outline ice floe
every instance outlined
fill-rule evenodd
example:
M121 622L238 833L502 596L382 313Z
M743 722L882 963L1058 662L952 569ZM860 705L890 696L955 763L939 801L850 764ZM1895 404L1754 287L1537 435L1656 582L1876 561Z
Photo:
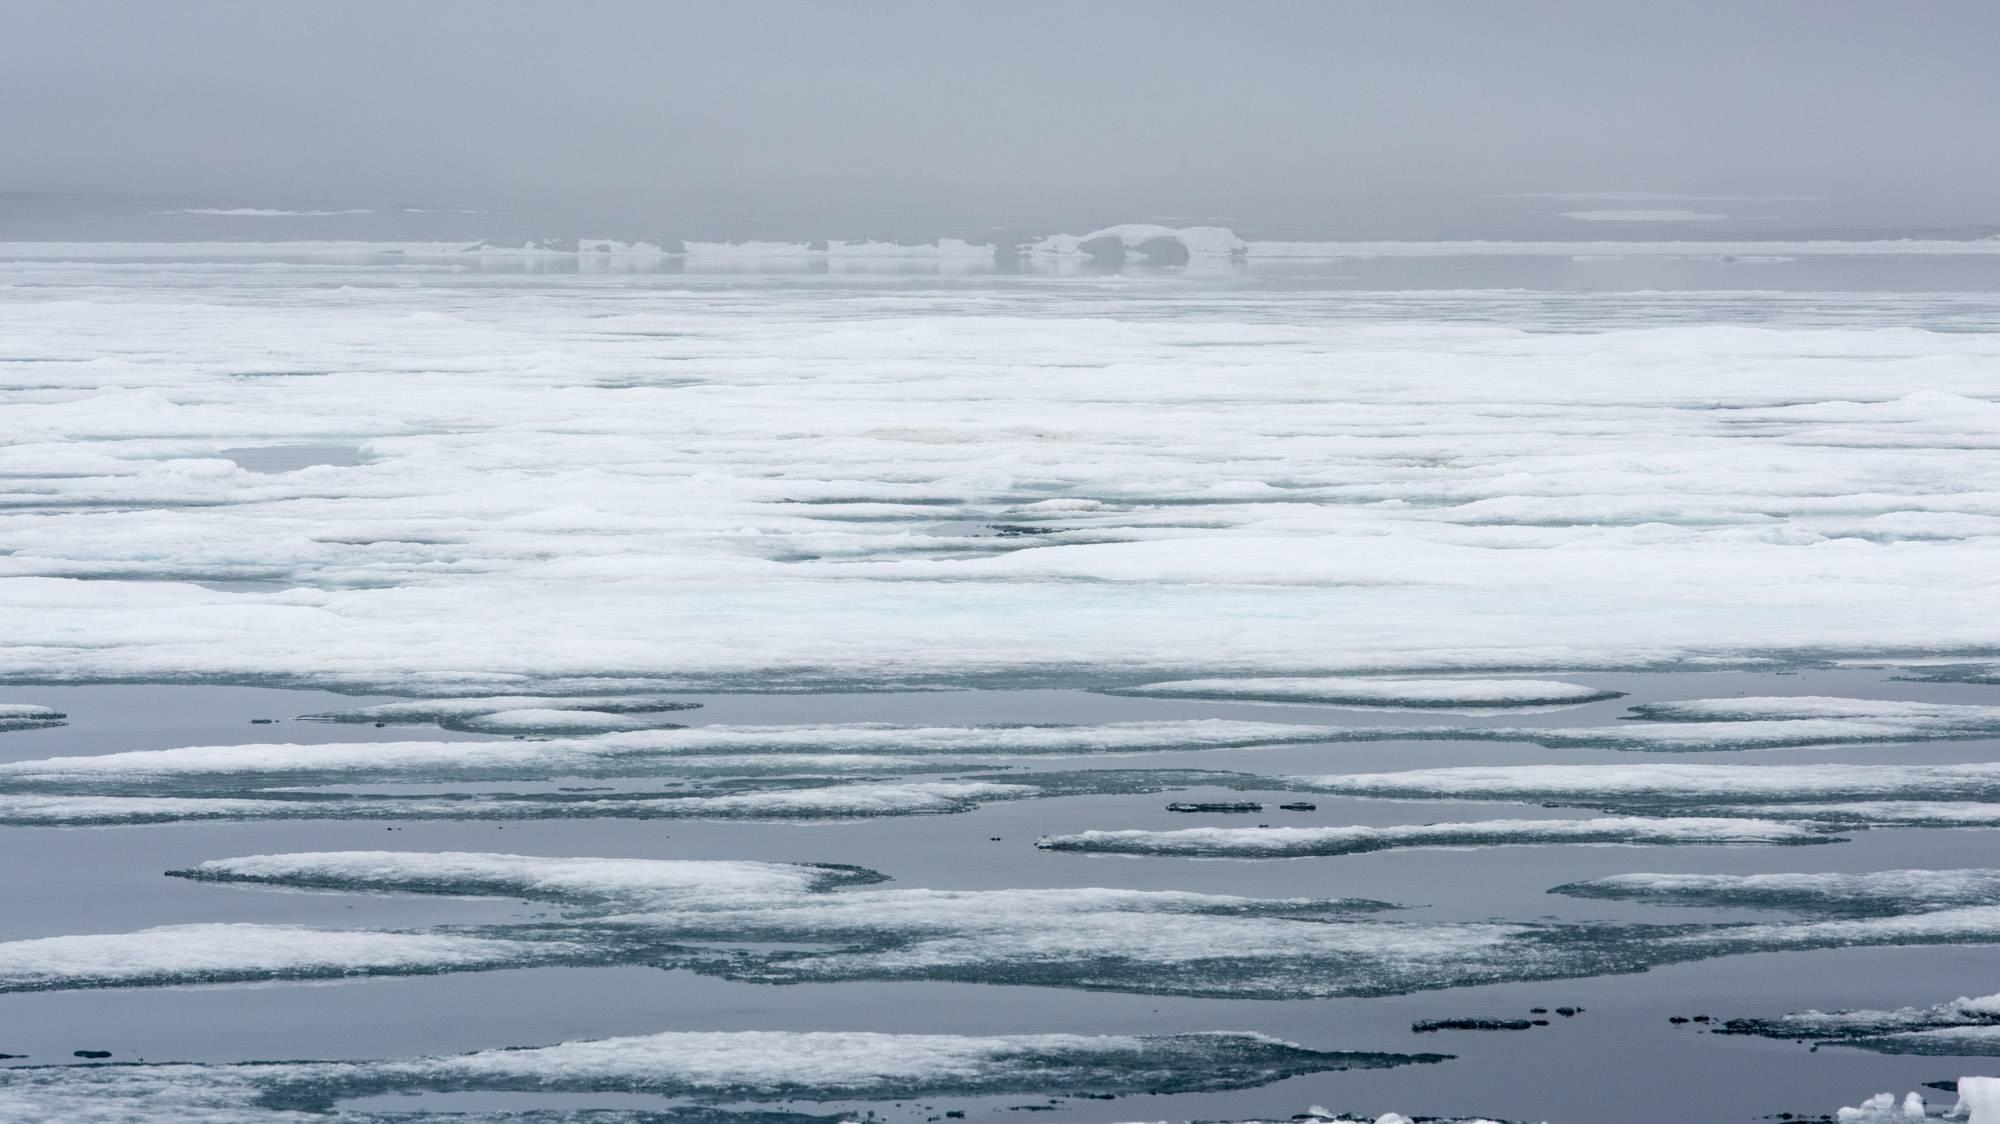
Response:
M1555 886L1550 892L1576 897L1641 901L1675 905L1744 907L1782 910L1799 913L1858 916L1902 914L1964 906L2000 905L2000 869L1909 869L1861 873L1783 873L1743 875L1634 873Z
M0 732L49 728L64 725L67 715L45 706L29 704L0 703Z
M339 1101L385 1093L435 1091L621 1092L684 1097L699 1103L876 1100L929 1096L1086 1092L1098 1095L1220 1091L1255 1087L1299 1074L1436 1062L1444 1055L1319 1051L1257 1034L1219 1032L1150 1036L1043 1034L987 1037L846 1032L737 1031L667 1033L397 1060L31 1067L0 1068L0 1120L134 1121L175 1119L214 1124L281 1124L310 1120L349 1122L404 1119L403 1113L340 1112ZM451 1119L510 1120L505 1113Z
M1384 995L1492 983L1636 972L1662 965L1756 952L1844 947L2000 943L2000 906L1956 908L1916 914L1774 924L1680 924L1428 922L1374 916L1387 903L1348 899L1262 899L1182 892L1099 889L927 890L878 885L875 871L780 864L692 864L666 860L545 859L514 855L334 852L218 859L177 874L198 879L361 892L404 892L534 898L564 902L565 919L451 931L444 935L498 942L494 955L503 960L528 945L518 962L642 963L755 982L792 983L858 980L948 980L1212 997L1289 998ZM461 971L448 956L433 965L405 962L398 971ZM227 959L227 941L217 929L214 955ZM85 973L79 986L104 986Z
M1064 726L901 726L886 724L766 726L710 726L615 733L592 737L521 741L421 741L200 746L53 758L0 764L0 786L156 781L258 784L378 780L520 779L565 775L640 776L675 771L683 760L753 755L860 756L877 758L1073 756L1261 747L1328 740L1327 730L1316 726L1203 719Z
M1355 677L1282 677L1274 678L1209 679L1157 682L1119 689L1114 693L1158 697L1338 704L1378 707L1458 708L1532 707L1583 703L1620 697L1620 692L1549 680L1417 679Z
M1624 807L1739 806L1763 814L1767 809L1809 802L1933 799L2000 800L2000 764L1926 765L1860 765L1854 764L1764 765L1646 763L1642 764L1479 766L1290 778L1288 784L1302 791L1401 799L1466 799Z
M9 623L0 676L49 680L201 680L381 687L431 676L504 678L506 693L545 694L540 679L645 677L670 690L965 684L1102 686L1216 677L1497 674L1926 653L1975 659L2000 648L1989 574L2000 509L1987 482L2000 436L1988 373L2000 336L1928 295L1756 299L1754 323L1709 295L1379 294L1331 309L1320 293L1051 286L879 292L829 306L820 293L693 288L652 304L616 287L522 288L504 308L441 286L320 284L381 266L324 260L369 246L219 244L199 301L187 300L174 246L137 247L152 263L13 265L0 317L9 429L0 453L0 617ZM244 471L223 450L300 441L361 448L363 462L268 475ZM1353 245L1333 253L1524 252L1520 246ZM0 247L0 255L110 254L116 247ZM1748 252L1742 244L1666 244L1671 252ZM593 258L611 239L582 239L564 253ZM1212 245L1182 230L1170 237L1193 257ZM242 269L243 254L312 259ZM262 591L191 584L249 579Z
M406 933L252 924L195 924L157 927L128 933L75 935L0 942L0 991L175 985L469 970L578 960L581 947L561 940L520 941L441 933Z
M375 819L390 820L675 819L810 820L965 812L988 802L1053 794L1035 786L999 783L910 781L897 783L826 784L732 792L727 794L477 793L419 796L298 791L254 796L180 797L132 795L0 795L0 826L106 826L207 821Z
M1839 841L1835 837L1799 825L1749 819L1611 817L1586 819L1503 820L1387 826L1196 828L1167 831L1101 830L1045 836L1036 843L1042 849L1117 854L1208 857L1269 858L1346 855L1401 848L1568 844L1617 845L1691 845L1809 844Z

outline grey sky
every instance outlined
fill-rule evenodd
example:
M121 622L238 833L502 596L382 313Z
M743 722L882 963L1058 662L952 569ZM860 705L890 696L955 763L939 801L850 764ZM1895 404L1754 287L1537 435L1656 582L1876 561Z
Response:
M1791 225L2000 221L2000 3L1964 2L1297 2L665 2L473 0L219 3L206 0L0 0L0 190L176 194L242 202L268 198L507 205L564 215L671 216L681 229L766 224L774 233L934 223L963 228L1192 215L1266 229L1458 231L1494 213L1553 215L1589 204L1489 198L1516 193L1606 190L1828 197L1827 204L1694 203L1688 210Z

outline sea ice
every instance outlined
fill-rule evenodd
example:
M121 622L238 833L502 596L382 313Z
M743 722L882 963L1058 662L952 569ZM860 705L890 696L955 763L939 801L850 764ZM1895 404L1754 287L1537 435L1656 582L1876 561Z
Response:
M1359 705L1364 706L1423 708L1466 708L1529 707L1583 703L1620 697L1619 692L1548 680L1414 679L1354 677L1285 677L1275 678L1208 679L1159 682L1117 689L1114 693L1141 696Z
M1697 874L1626 874L1555 886L1550 892L1585 898L1633 900L1678 905L1775 909L1798 913L1852 916L1886 916L1965 906L2000 905L2000 870L1974 869L1947 870L1913 869L1860 873L1790 873L1739 875Z
M1270 858L1347 855L1400 848L1567 844L1676 845L1814 844L1839 841L1836 837L1796 825L1748 819L1617 817L1568 820L1509 820L1386 826L1231 828L1194 828L1168 831L1098 830L1042 837L1036 846L1051 850L1167 856Z
M67 715L48 707L30 704L8 704L0 704L0 732L19 730L40 729L64 725Z
M1088 1092L1097 1095L1221 1091L1254 1087L1305 1073L1446 1061L1445 1055L1318 1051L1256 1034L1222 1032L1155 1036L1014 1035L989 1037L871 1033L752 1031L748 1032L675 1032L401 1060L23 1067L0 1069L0 1119L9 1122L182 1120L213 1124L281 1124L331 1120L339 1124L404 1119L403 1114L339 1111L338 1101L393 1092L443 1091L616 1092L685 1097L698 1103L873 1100L1034 1093ZM470 1120L513 1120L505 1113Z

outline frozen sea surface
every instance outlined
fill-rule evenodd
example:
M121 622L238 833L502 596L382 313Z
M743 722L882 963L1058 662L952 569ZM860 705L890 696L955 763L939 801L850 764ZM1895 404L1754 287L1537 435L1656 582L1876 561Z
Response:
M1540 257L1463 265L1454 290L1396 291L1290 269L1109 275L550 271L366 258L0 263L0 871L0 1120L557 1119L793 1124L868 1111L888 1120L1284 1120L1307 1110L1635 1124L1813 1114L1994 1069L1991 1000L2000 972L2000 687L2000 405L2000 301L1980 266L1941 256L1924 284L1876 261L1865 291L1533 291L1535 281L1625 267ZM1789 266L1704 261L1683 277L1785 278ZM1528 1021L1518 1033L1411 1029L1438 1021Z

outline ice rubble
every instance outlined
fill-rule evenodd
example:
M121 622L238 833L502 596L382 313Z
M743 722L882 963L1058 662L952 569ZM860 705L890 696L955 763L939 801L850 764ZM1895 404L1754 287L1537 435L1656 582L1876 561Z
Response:
M1677 905L1740 907L1783 910L1797 913L1851 916L1893 915L1967 906L2000 905L2000 869L1909 869L1861 873L1784 873L1741 875L1633 873L1556 886L1550 892L1576 897L1643 901Z
M1254 1087L1304 1073L1437 1062L1443 1055L1318 1051L1261 1035L1223 1032L1152 1036L1021 1035L988 1037L847 1032L677 1032L398 1060L0 1068L0 1120L195 1120L210 1124L259 1124L311 1120L397 1119L400 1115L335 1112L339 1101L390 1092L451 1091L617 1092L680 1096L700 1103L845 1100L1080 1091L1114 1094L1220 1091Z
M1681 845L1809 844L1839 841L1823 832L1797 825L1750 819L1611 817L1569 820L1503 820L1376 827L1368 826L1237 828L1196 828L1166 831L1100 830L1045 836L1036 845L1051 850L1142 855L1259 858L1348 855L1401 848L1568 844Z
M1413 679L1363 677L1281 677L1273 678L1209 679L1159 682L1117 689L1114 693L1159 697L1313 703L1415 708L1528 707L1582 703L1617 698L1623 693L1549 680Z
M690 288L650 302L615 287L523 288L502 308L450 286L308 286L326 265L209 271L194 301L177 266L16 266L0 316L0 380L10 424L0 455L0 616L10 628L0 676L389 683L432 674L516 676L509 692L537 693L536 678L633 674L693 687L1062 682L1105 686L1184 678L1551 669L2000 649L1990 574L2000 509L1989 486L2000 437L1987 371L2000 344L1990 330L1933 331L1936 297L1869 296L1838 309L1768 297L1759 326L1713 323L1715 299L1654 295L1619 302L1497 294L1376 297L1331 311L1320 293L1041 289L867 292L831 307L821 293ZM366 447L365 464L258 477L216 454L270 441L335 441ZM285 589L237 593L186 584L218 576L267 578Z
M927 890L879 886L875 871L780 864L536 858L516 855L334 852L219 859L176 874L200 879L359 892L408 892L529 898L559 902L567 914L558 920L383 935L388 942L429 935L443 942L434 958L396 944L393 958L365 945L348 956L333 944L292 968L280 960L235 966L236 926L214 926L0 945L0 958L21 957L24 985L38 988L471 970L521 964L646 964L753 982L790 983L865 980L954 980L1206 997L1289 998L1387 995L1442 988L1644 971L1655 966L1754 952L1876 945L1979 944L2000 942L2000 907L1971 907L1895 916L1779 924L1656 925L1589 923L1421 922L1371 916L1387 903L1346 899L1261 899L1182 892L1096 889ZM134 963L166 966L107 978L92 941L130 944ZM311 931L300 930L285 946L311 945ZM85 942L81 959L63 941Z

